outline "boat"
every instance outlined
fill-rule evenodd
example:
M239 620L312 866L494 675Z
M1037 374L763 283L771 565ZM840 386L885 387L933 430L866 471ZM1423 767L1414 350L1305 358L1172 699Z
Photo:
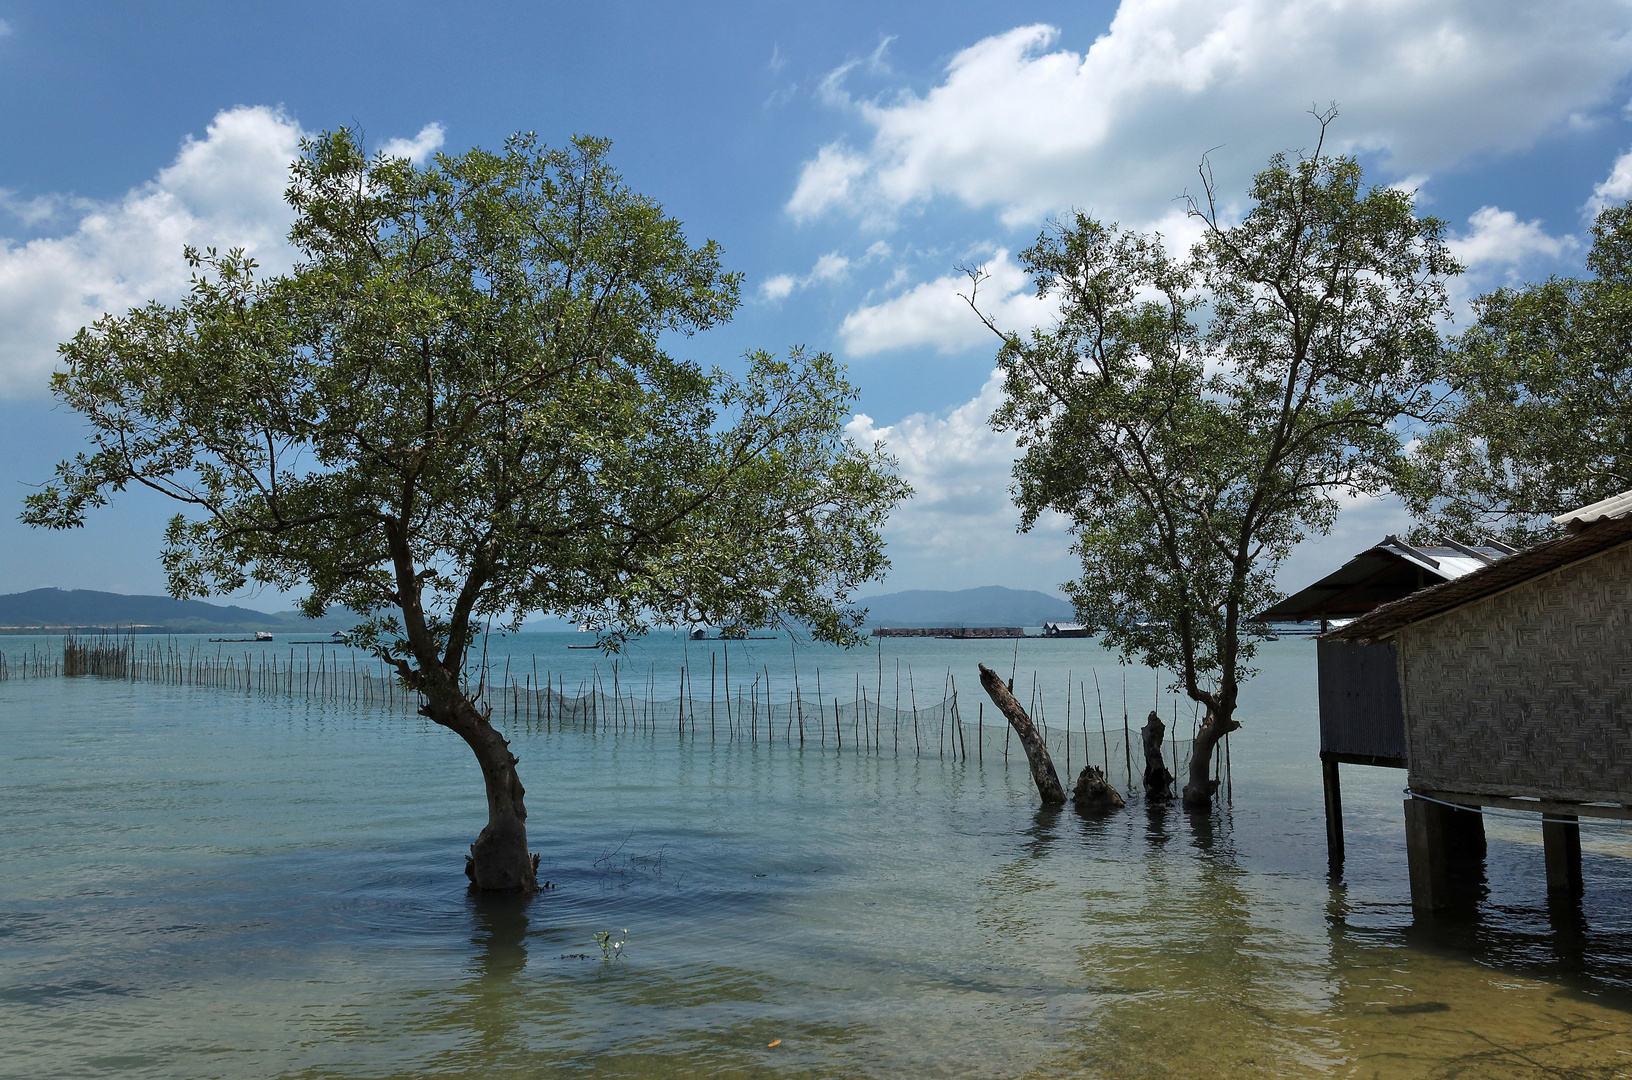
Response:
M257 631L254 635L254 641L264 643L269 643L273 641L274 637L272 633L267 631Z

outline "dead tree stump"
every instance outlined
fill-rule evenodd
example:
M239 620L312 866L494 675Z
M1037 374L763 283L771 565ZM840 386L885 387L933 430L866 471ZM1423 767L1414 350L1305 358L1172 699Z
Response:
M1073 803L1079 812L1102 815L1124 808L1125 803L1120 793L1108 783L1103 773L1099 768L1090 765L1084 767L1077 780L1072 797Z
M1028 758L1031 774L1045 806L1060 806L1066 802L1066 796L1046 747L1029 717L1013 696L1005 682L991 669L982 664L979 668L981 684L997 707L1004 715L1019 739Z
M1174 797L1172 788L1175 778L1165 765L1162 752L1162 744L1165 733L1165 725L1156 712L1152 711L1140 733L1145 757L1143 784L1146 800L1154 802L1169 801Z

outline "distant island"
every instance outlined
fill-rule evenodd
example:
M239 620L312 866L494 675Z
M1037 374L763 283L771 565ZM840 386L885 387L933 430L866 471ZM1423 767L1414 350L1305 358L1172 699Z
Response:
M100 591L45 588L0 596L0 634L34 634L117 629L137 633L245 633L262 630L288 634L347 629L357 620L350 613L340 612L312 621L291 610L272 614L244 607L150 595L127 595ZM868 609L868 627L941 627L1038 626L1050 621L1070 621L1075 617L1071 605L1062 598L1038 591L989 586L962 590L911 590L860 598L856 603ZM559 631L573 629L571 622L544 619L527 623L525 630Z
M1062 598L1035 590L1017 590L999 586L986 586L956 591L934 590L911 590L860 598L856 603L868 609L867 625L873 627L939 627L1040 626L1046 622L1074 621L1073 605Z
M224 606L196 600L178 600L167 596L129 595L98 591L45 588L0 596L0 634L29 634L110 631L189 634L212 633L245 633L261 630L291 634L303 634L349 628L357 620L343 613L312 621L293 611L269 613L238 606Z

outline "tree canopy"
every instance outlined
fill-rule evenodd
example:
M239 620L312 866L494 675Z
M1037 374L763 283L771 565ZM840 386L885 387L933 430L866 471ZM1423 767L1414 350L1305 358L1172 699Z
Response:
M1298 541L1330 528L1343 496L1379 492L1388 482L1399 447L1398 420L1428 410L1442 350L1437 325L1447 309L1443 278L1458 269L1445 248L1442 223L1415 215L1412 195L1386 187L1365 187L1356 161L1317 150L1308 156L1273 158L1250 188L1250 206L1236 225L1222 220L1210 172L1202 170L1203 196L1188 203L1205 236L1187 256L1170 256L1160 236L1129 232L1080 214L1047 230L1021 257L1039 296L1058 305L1056 323L1026 335L1001 332L1005 399L991 422L1016 434L1022 451L1012 488L1025 530L1050 511L1068 516L1083 574L1064 586L1080 615L1129 659L1172 671L1181 690L1206 710L1184 799L1192 808L1210 805L1209 758L1217 739L1240 725L1232 718L1261 627L1252 617L1273 601L1275 569Z
M852 446L842 428L854 391L829 355L753 353L741 378L670 354L686 337L727 320L738 303L740 277L724 271L714 243L694 245L654 201L630 191L607 162L608 143L584 137L556 150L518 134L498 153L474 150L417 167L405 159L366 155L354 134L341 130L305 144L288 189L300 262L289 275L263 278L243 252L187 251L196 274L186 299L106 316L64 344L54 392L90 420L92 449L59 466L56 480L28 498L23 519L39 527L77 527L113 493L139 483L186 505L168 526L162 557L176 597L231 591L250 583L303 591L308 614L343 605L363 620L354 640L372 649L427 698L427 715L465 736L484 763L492 829L508 830L509 864L477 883L530 888L530 873L514 865L522 798L512 759L462 684L466 653L479 619L516 627L529 612L553 612L591 621L610 645L656 622L754 626L796 621L830 642L856 642L861 615L848 603L853 590L887 566L877 529L906 490L881 447Z
M1422 440L1402 470L1398 487L1418 523L1420 537L1476 543L1490 535L1522 548L1555 530L1550 517L1632 488L1632 204L1602 209L1593 226L1588 278L1558 277L1516 288L1500 288L1473 301L1476 323L1456 340L1446 360L1446 378L1453 392L1447 412Z

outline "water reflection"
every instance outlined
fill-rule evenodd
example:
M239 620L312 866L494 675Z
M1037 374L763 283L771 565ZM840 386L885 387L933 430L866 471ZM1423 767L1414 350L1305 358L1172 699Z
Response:
M1222 804L1214 814L1186 814L1174 803L1147 805L1141 814L1128 817L1127 852L1145 865L1147 873L1130 881L1121 869L1090 893L1079 917L1083 926L1076 958L1080 980L1088 987L1088 1000L1077 1007L1083 1021L1051 1065L1062 1073L1085 1072L1130 1077L1186 1075L1204 1060L1220 1075L1242 1076L1317 1073L1333 1062L1306 1012L1306 980L1275 917L1275 902L1253 887L1251 873L1240 864L1233 837L1235 820Z
M472 889L467 896L472 916L473 967L477 976L475 983L485 991L502 989L502 984L520 973L527 964L527 933L529 925L529 909L534 897L487 893Z
M1041 859L1047 856L1058 836L1064 811L1062 807L1045 807L1040 808L1032 815L1031 824L1025 833L1027 840L1024 846L1029 858Z

